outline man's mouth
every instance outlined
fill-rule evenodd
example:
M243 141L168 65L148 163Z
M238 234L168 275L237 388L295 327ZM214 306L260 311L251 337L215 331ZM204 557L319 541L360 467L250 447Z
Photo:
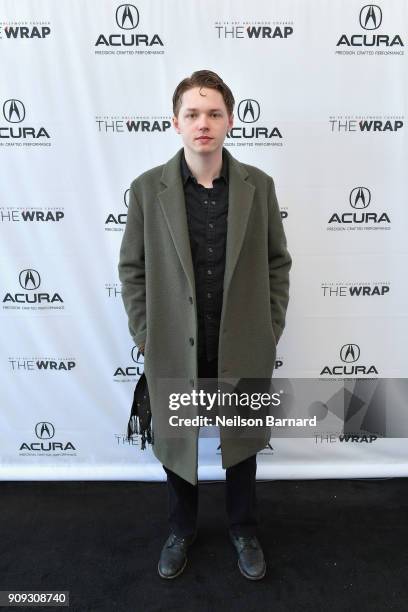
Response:
M205 136L201 137L198 137L197 140L203 141L207 141L212 139L212 138Z

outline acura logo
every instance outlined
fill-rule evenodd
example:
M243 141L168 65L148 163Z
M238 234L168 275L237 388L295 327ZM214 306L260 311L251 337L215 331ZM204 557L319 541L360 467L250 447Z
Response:
M130 30L134 29L138 26L139 20L139 16L138 9L134 5L128 4L123 4L118 7L116 11L116 22L118 26L122 29L126 30Z
M55 436L55 429L52 423L48 422L40 422L36 424L35 428L35 432L36 436L40 439L49 439Z
M40 285L41 281L39 273L33 269L25 269L20 272L19 277L19 283L22 288L28 290L32 290L37 289Z
M361 10L359 18L360 24L363 29L370 30L374 30L379 28L381 24L382 20L382 12L380 7L376 5L365 5Z
M142 354L137 346L134 346L131 352L131 356L132 360L136 363L140 363L140 364L144 363L144 359L143 354ZM136 358L135 356L136 353Z
M357 209L363 209L368 207L370 203L371 199L371 194L369 189L364 187L356 187L351 191L349 199L351 207Z
M129 200L129 195L130 189L128 188L124 193L124 203L126 207L127 208L128 208Z
M347 344L341 347L340 353L340 357L343 362L348 363L354 363L359 359L360 355L360 349L358 345L354 344Z
M3 114L6 120L11 123L19 123L23 121L25 117L25 109L24 105L20 100L14 99L9 99L4 103L3 108Z
M255 122L259 119L260 113L260 108L259 104L256 100L252 99L245 99L240 102L238 109L238 116L240 120L244 123L251 123Z

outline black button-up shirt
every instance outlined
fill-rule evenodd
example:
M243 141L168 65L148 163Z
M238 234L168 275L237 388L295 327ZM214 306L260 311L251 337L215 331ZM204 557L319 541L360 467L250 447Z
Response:
M187 216L192 257L195 276L198 323L198 355L203 355L205 350L208 361L218 357L218 346L221 312L222 308L227 229L228 203L228 161L224 152L220 177L214 179L212 188L207 188L198 183L187 165L183 151L181 158L181 174L183 183Z

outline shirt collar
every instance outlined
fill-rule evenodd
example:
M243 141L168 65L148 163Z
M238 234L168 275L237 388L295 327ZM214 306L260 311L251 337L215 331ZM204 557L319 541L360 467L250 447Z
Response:
M181 172L183 184L184 186L189 178L196 182L196 179L189 168L186 162L184 152L184 148L181 157ZM228 162L226 154L223 149L222 154L222 159L223 159L220 177L216 178L223 178L228 185Z

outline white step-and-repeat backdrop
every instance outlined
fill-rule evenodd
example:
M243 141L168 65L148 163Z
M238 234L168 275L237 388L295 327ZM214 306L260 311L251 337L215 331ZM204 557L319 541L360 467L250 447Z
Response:
M408 1L390 0L369 4L355 0L150 0L128 3L94 0L0 0L0 258L1 332L0 479L163 479L165 474L149 448L141 452L138 441L128 444L125 434L134 387L143 368L129 334L117 272L119 250L126 219L129 183L143 171L168 160L182 144L171 125L171 98L178 81L201 68L218 72L233 91L236 100L235 126L224 144L237 159L260 167L274 178L293 263L287 326L278 348L275 376L293 378L341 378L352 361L362 377L404 379L408 371L408 293L406 279L408 264L408 149L406 119L408 72L407 55ZM408 474L408 443L403 437L326 434L312 438L275 438L258 456L258 478L298 478L387 476ZM200 478L223 479L218 437L200 437ZM388 412L405 410L406 389L400 380L399 401L386 403ZM353 410L363 418L369 406L362 400Z

